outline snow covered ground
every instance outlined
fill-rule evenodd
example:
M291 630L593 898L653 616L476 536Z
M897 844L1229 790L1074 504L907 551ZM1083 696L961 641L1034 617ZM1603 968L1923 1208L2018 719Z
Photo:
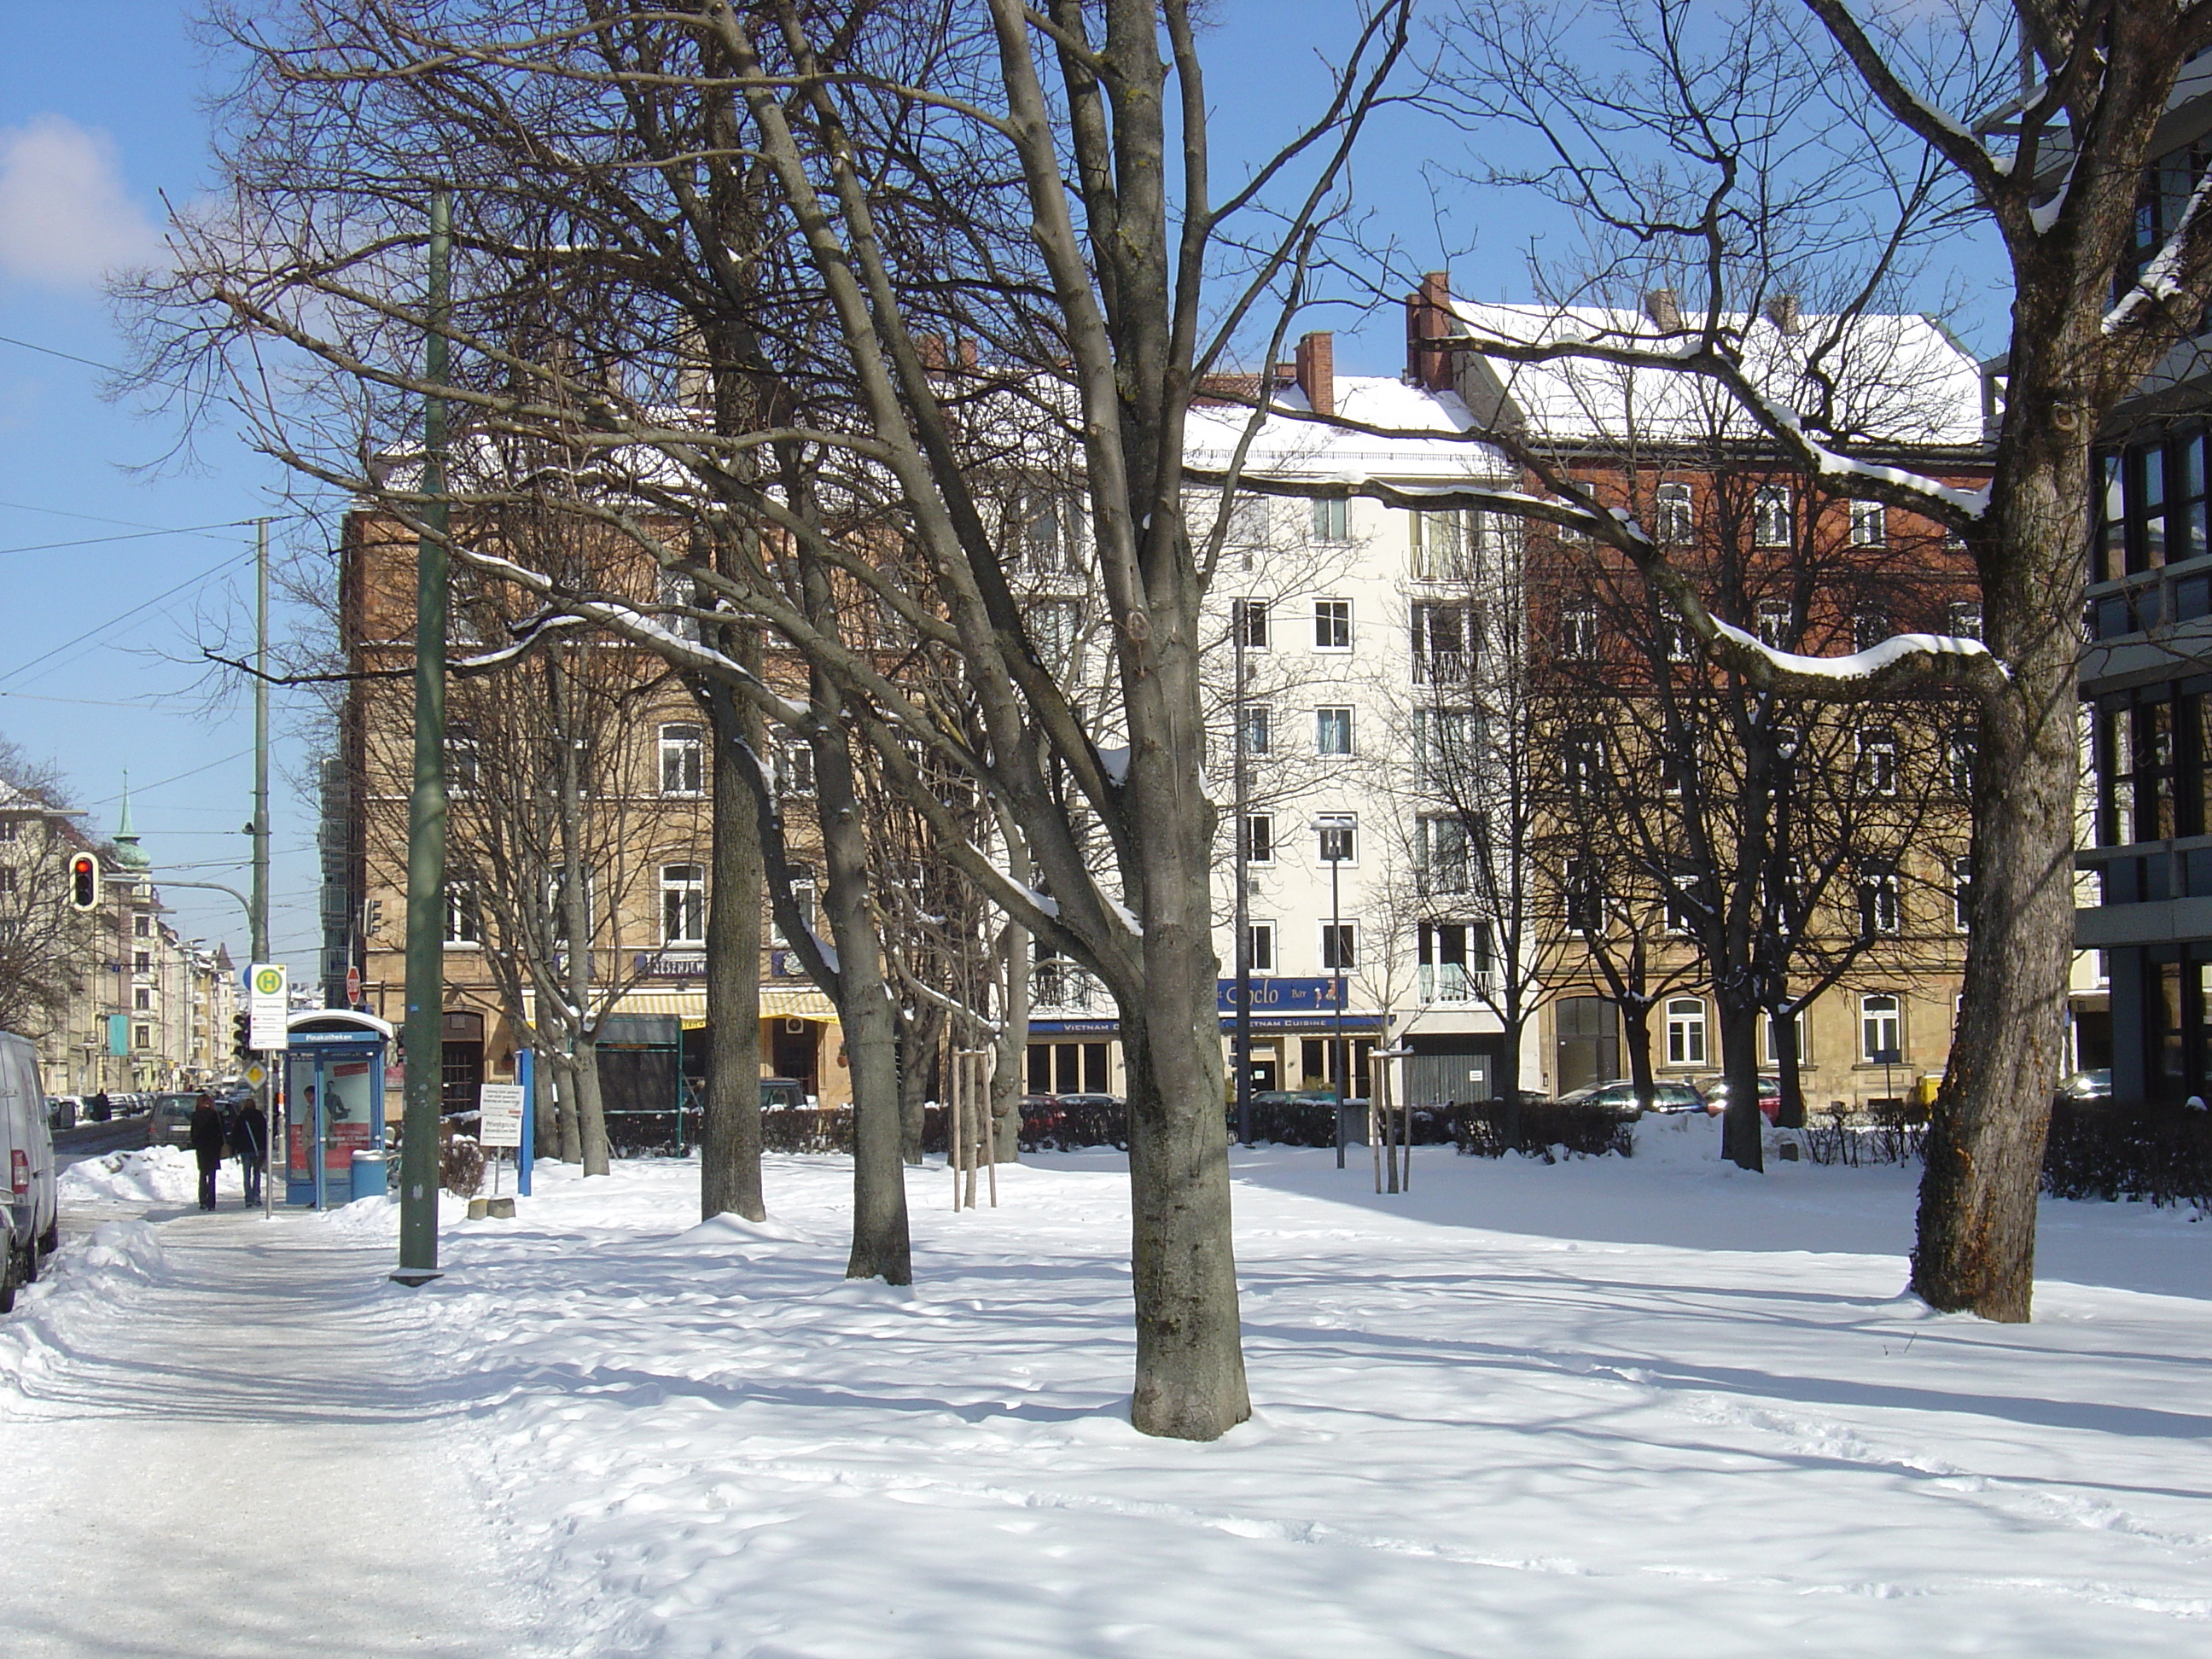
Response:
M1239 1245L1255 1420L1207 1447L1144 1439L1122 1418L1129 1369L1126 1170L1116 1155L1072 1153L1001 1170L1001 1208L954 1215L941 1169L913 1177L918 1285L910 1292L842 1281L848 1166L829 1158L771 1160L771 1225L696 1222L696 1164L641 1163L588 1184L554 1167L514 1222L448 1222L443 1279L419 1293L385 1285L396 1213L378 1200L323 1218L111 1220L0 1326L0 1459L27 1449L92 1355L125 1353L116 1331L237 1270L291 1278L293 1318L312 1306L389 1393L389 1410L337 1414L398 1472L431 1470L469 1500L422 1521L421 1545L479 1589L411 1607L413 1650L793 1659L1485 1655L2196 1654L2212 1642L2212 1222L2140 1206L2045 1205L2037 1324L2011 1328L1932 1315L1902 1296L1913 1173L1779 1164L1764 1179L1727 1170L1705 1123L1656 1126L1638 1159L1492 1164L1421 1148L1409 1197L1376 1197L1367 1169L1306 1150L1236 1153ZM152 1153L71 1172L78 1214L175 1214L179 1196ZM258 1646L86 1644L36 1653L261 1652Z

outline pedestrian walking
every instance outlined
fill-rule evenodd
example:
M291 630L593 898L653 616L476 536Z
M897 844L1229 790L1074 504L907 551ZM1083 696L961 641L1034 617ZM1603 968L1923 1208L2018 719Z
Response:
M234 1108L228 1132L230 1146L240 1163L245 1188L245 1206L251 1210L262 1203L262 1183L266 1160L266 1124L258 1103L250 1097Z
M211 1212L216 1207L216 1173L225 1152L224 1123L210 1095L204 1091L198 1096L190 1125L189 1143L198 1160L199 1173L199 1208Z

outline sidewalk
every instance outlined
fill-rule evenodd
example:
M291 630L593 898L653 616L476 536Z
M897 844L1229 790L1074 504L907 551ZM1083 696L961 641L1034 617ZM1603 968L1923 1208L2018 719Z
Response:
M115 1285L115 1305L65 1306L74 1287L58 1285L42 1351L0 1390L0 1623L9 1659L146 1659L151 1656L431 1656L434 1659L528 1653L527 1620L505 1589L491 1535L450 1454L463 1402L417 1384L405 1359L412 1320L406 1294L386 1284L385 1253L320 1242L298 1218L244 1213L231 1198L219 1214L152 1208L167 1261L155 1279Z

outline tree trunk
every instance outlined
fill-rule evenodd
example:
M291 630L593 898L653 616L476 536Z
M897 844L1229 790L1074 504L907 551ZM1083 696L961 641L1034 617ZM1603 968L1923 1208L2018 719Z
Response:
M900 1027L899 1097L902 1161L911 1168L922 1163L927 1105L936 1081L937 1055L945 1021L944 1012L932 1005L921 1006Z
M584 1176L605 1176L611 1173L610 1148L595 1042L591 1037L579 1034L573 1047L576 1062L574 1078L580 1160Z
M1958 1028L1927 1139L1911 1285L1932 1306L2007 1322L2026 1322L2032 1310L2037 1200L2050 1112L2061 1068L2073 924L2072 862L2079 771L2076 659L2089 490L2084 415L2065 392L2015 382L2010 408L2041 407L2051 433L2010 477L2001 470L1991 495L2002 514L1991 545L1979 550L1988 641L2012 671L2002 695L1984 707L1975 773L1971 933Z
M824 908L836 951L838 1010L850 1076L854 1124L854 1206L848 1278L880 1278L893 1285L911 1284L912 1274L898 1085L896 1012L885 984L874 908L870 900L868 847L854 792L854 767L835 690L817 673L812 702L823 723L815 740L817 797L825 868Z
M1655 1082L1650 1024L1651 1002L1647 999L1628 995L1619 999L1617 1004L1622 1023L1624 1043L1627 1050L1630 1077L1640 1101L1651 1098Z
M1767 1011L1772 1030L1779 1089L1777 1126L1795 1130L1806 1127L1808 1117L1802 1091L1802 1057L1799 1052L1796 1005L1786 1001L1779 1007Z
M1745 1170L1763 1172L1763 1115L1759 1108L1756 1045L1757 1009L1717 994L1715 1000L1728 1097L1723 1124L1723 1155Z
M536 1157L559 1161L561 1158L561 1128L556 1069L546 1064L542 1049L532 1071L532 1097L525 1105L533 1115L533 1135Z
M555 1156L562 1162L580 1163L581 1146L574 1064L567 1054L550 1059L550 1067L554 1082L557 1127Z
M759 972L763 864L755 798L726 752L741 741L760 752L761 723L725 693L702 699L714 743L706 999L710 1042L702 1131L701 1205L704 1218L729 1212L756 1223L766 1218L761 1168L762 1149Z

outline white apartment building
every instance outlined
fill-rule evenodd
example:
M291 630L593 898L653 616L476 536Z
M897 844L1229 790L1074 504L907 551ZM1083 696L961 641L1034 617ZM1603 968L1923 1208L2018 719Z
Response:
M1461 512L1413 513L1368 501L1318 501L1245 492L1236 501L1210 594L1217 672L1209 776L1221 818L1216 891L1224 1043L1235 1025L1236 738L1243 733L1253 1089L1327 1089L1345 1077L1354 1098L1367 1094L1368 1055L1379 1047L1413 1050L1402 1074L1417 1100L1486 1097L1503 1026L1481 997L1492 964L1487 932L1427 878L1436 856L1424 769L1435 722L1464 712L1433 708L1437 664L1471 647L1468 600L1517 556L1518 526ZM1274 378L1273 408L1253 433L1253 410L1227 403L1192 410L1189 462L1195 470L1220 470L1249 433L1246 474L1290 483L1360 476L1409 486L1510 482L1515 476L1496 449L1465 438L1470 418L1460 398L1382 377L1334 375L1331 337L1311 334ZM1121 1091L1114 1006L1088 975L1066 963L1042 962L1034 975L1028 1085L1034 1092ZM1201 540L1217 517L1218 497L1193 488L1192 535ZM1306 419L1318 414L1374 429L1359 433ZM1241 699L1234 684L1239 633L1246 677Z

